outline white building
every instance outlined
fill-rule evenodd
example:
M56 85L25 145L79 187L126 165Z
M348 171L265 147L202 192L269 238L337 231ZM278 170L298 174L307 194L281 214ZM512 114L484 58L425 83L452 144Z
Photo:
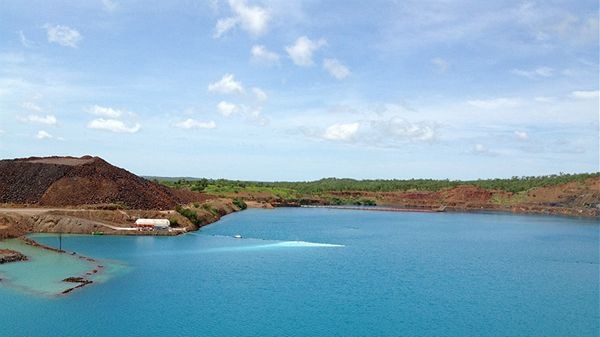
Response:
M135 221L136 228L137 227L141 229L151 229L160 230L169 229L170 227L170 221L167 219L146 219L140 218Z

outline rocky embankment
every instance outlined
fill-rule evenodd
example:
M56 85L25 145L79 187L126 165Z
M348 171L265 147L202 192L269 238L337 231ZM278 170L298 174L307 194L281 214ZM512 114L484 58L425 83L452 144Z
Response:
M61 209L57 208L50 209L26 207L14 207L0 208L0 239L19 237L29 233L58 233L81 234L130 235L151 235L170 236L196 230L205 225L218 221L223 216L241 209L229 199L223 198L218 198L199 203L184 204L180 209L181 213L175 210L112 210L68 208ZM142 231L134 230L134 222L139 218L168 219L173 227L172 231Z
M19 252L7 249L0 249L0 264L8 263L12 262L25 261L29 259L26 256Z
M210 198L204 194L183 190L175 190L145 179L125 170L112 165L98 157L85 156L80 158L74 157L36 157L7 160L0 160L0 203L11 204L26 204L45 207L60 207L90 205L112 205L116 207L132 209L159 210L174 209L176 205L192 202L201 202Z
M136 235L176 235L180 233L197 229L201 226L216 221L222 216L240 209L228 199L221 199L198 192L182 189L173 189L135 175L123 169L116 167L97 157L85 156L83 157L35 157L7 160L0 160L0 239L18 237L32 232L58 233ZM134 221L139 218L169 219L174 230L166 231L134 231ZM186 209L185 216L174 209Z

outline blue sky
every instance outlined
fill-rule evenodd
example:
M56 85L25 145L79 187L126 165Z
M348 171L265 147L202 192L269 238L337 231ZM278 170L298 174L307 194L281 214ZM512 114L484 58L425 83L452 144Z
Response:
M310 180L330 176L360 178L440 178L463 179L599 171L599 1L294 1L225 0L221 1L20 1L0 0L0 158L57 155L96 155L138 174L261 180Z

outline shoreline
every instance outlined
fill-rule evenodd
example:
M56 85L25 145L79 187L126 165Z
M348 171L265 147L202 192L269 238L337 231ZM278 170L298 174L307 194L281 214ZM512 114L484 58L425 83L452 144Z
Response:
M386 207L376 206L366 206L358 207L351 205L344 206L336 205L279 205L275 207L268 203L253 203L251 207L255 209L294 208L300 207L305 208L316 208L340 210L356 210L390 212L425 213L480 213L484 214L497 213L507 215L528 215L557 216L587 218L598 218L598 216L583 216L579 213L574 214L556 213L550 213L537 210L517 209L463 208L458 208L450 207L441 209L415 208ZM82 260L92 265L91 269L80 275L68 276L61 282L72 283L75 285L53 295L58 296L67 295L78 289L85 287L95 283L89 277L97 275L105 271L105 266L99 263L96 259L79 254L75 252L69 252L43 244L27 236L30 234L42 234L42 232L29 232L18 237L10 239L17 239L27 245L52 252L58 254L66 254ZM140 236L156 236L161 234L149 232L136 232L135 235ZM132 236L133 233L126 233L112 232L105 234L117 236ZM194 231L200 230L203 227L217 222L221 217L213 221L207 222L199 226ZM187 233L189 231L181 231L174 235L169 233L167 236L174 236ZM64 234L69 234L94 235L89 233L79 233L61 233ZM27 261L26 255L25 259L13 261L16 263ZM59 234L52 232L48 232L44 234ZM224 216L234 212L230 212L222 216ZM16 253L22 254L16 250Z
M77 284L73 286L65 289L59 293L55 293L54 296L62 296L70 293L77 289L82 288L89 285L94 284L94 281L89 279L90 276L99 275L105 270L105 266L95 259L90 257L79 254L75 252L70 252L42 244L26 236L16 237L11 239L18 240L26 245L58 254L65 254L84 261L92 266L90 269L82 274L69 276L63 279L61 282ZM13 262L15 263L29 261L28 257L17 251L16 252L26 257L26 258Z
M105 270L104 265L98 263L96 259L79 254L75 252L68 253L67 251L48 246L40 243L26 236L21 237L17 238L26 244L34 247L54 252L60 254L67 254L82 260L84 260L89 263L95 265L95 266L92 270L88 271L82 276L70 276L64 279L63 278L63 282L76 283L80 283L73 287L67 289L56 295L64 295L72 292L72 291L94 283L93 281L86 278L88 276L96 275Z

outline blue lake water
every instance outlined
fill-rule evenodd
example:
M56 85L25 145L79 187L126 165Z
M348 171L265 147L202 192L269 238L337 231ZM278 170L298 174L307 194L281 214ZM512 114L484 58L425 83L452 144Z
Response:
M0 284L0 336L348 336L558 336L597 337L600 331L599 284L599 221L595 219L502 214L403 213L282 208L273 210L250 210L230 215L198 232L176 237L66 236L62 247L100 260L113 261L122 267L105 281L76 291L68 296L42 296ZM35 239L49 245L58 245L56 236L40 236ZM240 233L244 239L231 238Z

